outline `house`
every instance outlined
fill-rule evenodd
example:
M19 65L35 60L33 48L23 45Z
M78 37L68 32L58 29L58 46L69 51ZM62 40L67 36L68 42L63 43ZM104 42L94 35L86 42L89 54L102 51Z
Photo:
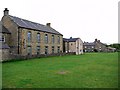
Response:
M4 43L8 45L10 53L12 54L23 55L21 56L31 55L48 54L58 53L63 52L63 35L51 27L51 23L46 23L48 24L44 25L34 22L27 20L14 16L9 15L9 11L6 7L4 11L4 17L3 15L1 22L2 20L2 25L4 29L2 31L2 39L1 39Z
M110 52L115 52L116 50L116 48L111 47L107 47L107 51Z
M94 52L95 47L95 43L93 42L84 42L83 44L84 52Z
M77 54L75 55L82 54L83 54L83 43L81 39L79 38L74 38L70 37L69 39L65 38L63 38L63 52L67 52L65 53L71 52L75 52Z
M83 44L84 52L110 52L111 50L110 46L108 49L107 45L101 42L100 41L100 40L95 39L95 41L90 43L88 42L84 42ZM112 48L112 50L113 50L113 49ZM114 49L114 51L115 51L115 50Z
M101 41L100 43L100 40L95 39L94 44L95 42L95 50L97 50L99 52L107 52L107 45L102 43Z

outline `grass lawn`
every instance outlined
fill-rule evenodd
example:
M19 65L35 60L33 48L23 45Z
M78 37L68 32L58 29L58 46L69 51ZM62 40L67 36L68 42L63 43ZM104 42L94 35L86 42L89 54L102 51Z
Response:
M62 56L54 57L40 58L22 61L12 62L3 63L2 66L2 72L3 88L117 88L118 86L118 53L87 53L83 55L78 55Z

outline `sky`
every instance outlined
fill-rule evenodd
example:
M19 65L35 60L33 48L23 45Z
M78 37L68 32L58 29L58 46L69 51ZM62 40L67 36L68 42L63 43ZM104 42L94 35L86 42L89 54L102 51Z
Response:
M118 43L118 1L120 0L1 0L0 3L0 18L2 18L4 8L8 8L9 10L9 14L13 16L15 16L35 22L45 25L47 24L45 23L51 23L51 27L62 33L64 38L71 38L69 37L77 38L81 38L84 43L84 41L89 42L93 42L96 38L102 42L107 44Z

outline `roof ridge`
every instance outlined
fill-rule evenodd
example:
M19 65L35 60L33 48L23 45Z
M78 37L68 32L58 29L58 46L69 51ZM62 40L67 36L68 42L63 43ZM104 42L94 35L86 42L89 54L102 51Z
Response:
M41 24L40 23L28 20L28 19L21 18L16 16L8 15L11 17L20 18L18 19L24 20L30 22L37 24ZM41 25L43 25L42 23Z
M57 34L62 35L61 33L60 33L56 30L51 27L49 27L45 25L35 22L24 19L14 16L10 15L8 16L20 27L27 28L31 29L38 30L45 32Z

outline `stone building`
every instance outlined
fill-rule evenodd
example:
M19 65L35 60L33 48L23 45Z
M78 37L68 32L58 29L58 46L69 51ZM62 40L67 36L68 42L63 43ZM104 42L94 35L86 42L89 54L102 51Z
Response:
M107 52L107 45L102 43L101 41L100 43L100 40L95 39L94 43L95 45L95 50L97 50L99 52Z
M63 52L63 35L54 29L52 28L50 23L48 23L45 25L44 25L34 22L19 18L20 17L17 17L9 15L9 11L6 7L4 11L4 17L3 15L1 22L2 20L2 25L8 30L9 34L3 34L4 40L5 38L5 42L10 48L10 53L14 54L23 55L21 56L31 55L48 54L58 53Z
M115 52L116 50L116 48L108 47L107 46L107 51L110 52Z
M9 59L9 48L11 48L7 45L6 40L7 42L7 37L8 39L11 33L2 25L2 22L0 22L0 61ZM5 38L6 38L6 39L5 40Z
M83 43L81 39L79 38L74 38L70 37L69 39L63 38L63 52L67 52L65 53L71 52L75 52L77 54L75 55L82 54L83 54Z
M95 39L95 41L90 43L88 42L84 42L83 44L84 52L110 52L110 47L109 49L105 43L104 45L101 41L100 43L100 40Z
M84 52L94 52L95 47L95 43L93 42L84 42L83 44Z

